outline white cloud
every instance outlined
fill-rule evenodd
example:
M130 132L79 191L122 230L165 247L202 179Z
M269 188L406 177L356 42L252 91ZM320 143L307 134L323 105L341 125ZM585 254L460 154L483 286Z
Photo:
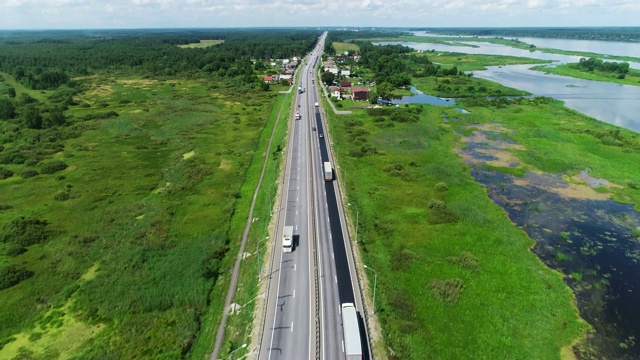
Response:
M11 29L50 28L93 28L124 27L128 28L151 27L234 27L257 26L372 26L376 27L395 26L448 26L489 26L493 27L510 26L634 26L640 16L640 0L503 0L344 0L340 1L330 0L0 0L0 28Z

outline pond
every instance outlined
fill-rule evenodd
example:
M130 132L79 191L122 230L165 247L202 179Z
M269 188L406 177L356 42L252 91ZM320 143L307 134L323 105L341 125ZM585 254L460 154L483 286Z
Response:
M448 106L455 105L455 99L442 98L434 96L428 95L419 90L416 87L412 86L409 88L414 95L409 95L394 99L392 101L393 104L428 104L438 106Z
M640 346L635 342L640 339L640 266L640 214L634 210L632 205L621 204L609 199L607 194L594 189L600 187L609 187L608 182L590 176L586 169L571 177L560 174L544 174L528 172L522 178L490 170L487 165L518 166L518 160L507 150L520 146L505 136L506 131L501 132L499 123L483 126L471 135L463 138L465 146L457 151L471 168L474 179L486 187L490 198L507 212L511 221L526 232L537 243L532 250L546 265L563 273L566 281L576 295L578 308L582 317L595 327L596 333L590 335L588 342L590 355L584 358L635 359L640 358Z

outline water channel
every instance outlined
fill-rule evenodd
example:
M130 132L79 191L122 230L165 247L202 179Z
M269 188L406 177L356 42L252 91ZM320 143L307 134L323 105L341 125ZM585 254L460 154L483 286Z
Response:
M634 86L586 80L549 74L541 71L530 70L531 65L508 65L499 67L490 67L483 71L474 71L474 76L497 82L507 86L527 91L536 96L548 96L565 102L566 106L601 121L626 128L640 133L640 86ZM459 46L410 42L381 42L380 45L391 44L398 44L411 47L420 50L430 50L476 54L483 54L528 57L538 59L556 61L555 63L578 62L581 57L546 53L538 51L531 52L506 46L479 42L471 42L479 47ZM634 67L640 69L640 63L629 63Z
M471 167L474 179L485 186L491 199L508 213L510 219L536 241L533 251L547 265L562 272L567 283L575 293L581 316L597 330L587 338L587 342L573 350L580 359L640 359L640 214L634 210L632 205L619 204L605 196L601 197L592 189L608 185L605 180L592 178L586 168L579 173L579 181L586 183L576 192L575 183L565 181L562 174L541 174L527 173L523 178L488 170L487 163L499 159L502 145L510 140L488 128L475 132L464 140L467 146L459 150L462 157ZM474 72L476 76L529 92L537 96L548 96L564 101L566 106L604 122L640 132L640 87L576 79L529 70L530 65L510 65ZM481 48L418 43L400 43L421 50L451 51L466 53L525 56L514 49L498 45L477 43ZM528 57L575 62L575 57L568 59L563 55L536 52L528 53ZM555 47L547 43L521 39L536 46ZM596 49L580 48L580 51L603 52ZM640 179L640 174L630 174L631 178ZM620 51L618 55L631 55Z

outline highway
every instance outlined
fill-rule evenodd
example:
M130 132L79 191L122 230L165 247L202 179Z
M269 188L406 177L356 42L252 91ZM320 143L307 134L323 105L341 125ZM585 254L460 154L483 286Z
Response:
M301 113L301 120L293 120L289 129L290 133L282 192L283 196L275 239L276 243L267 302L262 340L259 349L259 359L345 359L340 308L341 303L352 302L363 315L357 284L354 267L347 255L344 230L344 218L339 208L341 204L336 181L324 181L323 162L332 161L328 146L329 142L320 107L314 104L321 104L314 79L314 69L324 47L325 33L306 60L299 76L299 84L293 85L296 92L299 86L306 90L295 97L294 108ZM286 224L294 227L294 252L282 252L282 229Z

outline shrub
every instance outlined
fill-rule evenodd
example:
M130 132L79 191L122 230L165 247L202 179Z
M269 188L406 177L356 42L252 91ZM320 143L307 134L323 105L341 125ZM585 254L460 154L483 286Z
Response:
M463 252L457 257L448 257L446 260L451 263L462 267L471 271L476 272L480 270L479 259L472 254L468 252Z
M456 303L459 299L463 289L464 289L464 282L460 279L447 279L445 280L433 279L429 285L430 290L436 299L447 303L452 304Z
M622 146L623 144L621 141L612 136L608 135L601 137L601 143L605 145L614 146Z
M27 250L25 247L18 244L11 244L6 248L5 255L14 257L26 252Z
M448 190L448 188L447 184L443 182L440 182L436 184L434 188L436 191L443 192Z
M12 209L13 207L12 205L6 204L0 204L0 211L5 210Z
M0 164L13 164L18 165L22 164L27 160L26 158L21 152L17 151L13 151L11 152L3 153L3 154L0 158Z
M6 289L16 285L25 280L33 276L33 272L23 267L23 266L11 264L0 267L0 290Z
M429 224L434 225L452 223L456 223L459 219L458 215L446 209L432 211L430 215L427 220Z
M27 166L31 167L37 165L38 161L39 160L33 159L29 159L25 161L24 165Z
M440 210L444 210L446 209L446 205L444 201L434 199L430 199L432 200L429 200L428 207L429 209Z
M70 192L66 189L56 192L53 198L54 200L59 201L65 201L69 199L70 197Z
M20 216L6 225L5 226L4 233L0 237L0 241L5 243L9 242L14 244L18 244L25 247L42 242L49 238L50 234L47 228L49 222L37 218Z
M391 164L384 167L383 170L386 172L398 171L402 171L404 169L403 165L402 165L398 163L394 163L396 164Z
M41 165L41 173L46 174L52 174L63 170L67 168L68 166L67 164L59 160L52 160Z
M35 170L32 169L29 169L22 171L20 174L21 177L25 179L28 178L34 177L40 174Z
M12 176L13 176L14 172L10 170L3 167L0 167L0 180L6 179Z
M118 117L119 115L117 112L113 111L107 111L109 112L100 113L88 114L82 117L82 120L103 119L111 118L114 117ZM104 106L98 105L99 107L103 107L108 106L108 104Z

